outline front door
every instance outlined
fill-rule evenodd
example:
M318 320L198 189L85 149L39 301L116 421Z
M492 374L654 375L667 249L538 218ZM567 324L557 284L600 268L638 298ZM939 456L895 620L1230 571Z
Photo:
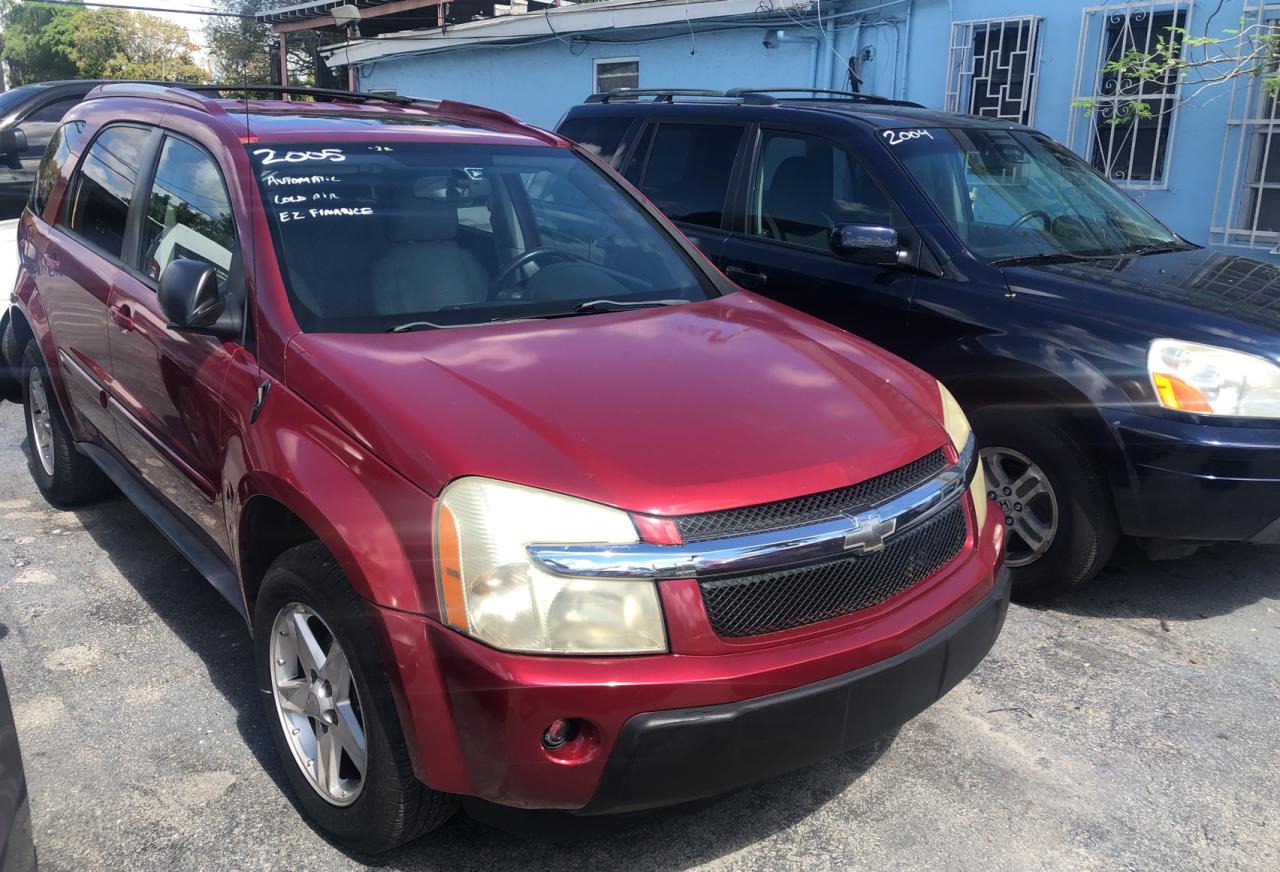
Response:
M904 341L915 273L904 268L860 265L836 256L830 246L831 229L840 224L862 224L895 227L904 238L904 245L912 244L910 227L857 153L836 141L811 134L764 128L759 131L747 185L746 223L724 242L719 263L726 274L741 286L832 323L894 351Z
M138 268L121 270L111 291L111 358L116 389L119 440L125 456L137 472L225 550L228 546L219 495L220 486L218 398L236 346L210 337L170 330L155 291L167 264L177 259L199 260L213 265L225 290L237 238L230 203L220 169L208 153L187 140L166 134L160 146L153 182L143 196L138 235Z

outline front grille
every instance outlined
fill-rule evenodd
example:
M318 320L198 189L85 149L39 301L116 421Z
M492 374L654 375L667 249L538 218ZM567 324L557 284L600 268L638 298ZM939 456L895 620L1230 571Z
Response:
M817 564L743 576L702 579L698 582L713 630L721 637L738 638L775 632L822 621L874 606L916 585L950 561L961 551L966 539L966 522L960 500L937 516L888 541L884 550Z
M685 543L743 535L768 530L787 529L855 512L898 495L934 477L949 464L944 451L939 449L924 457L878 477L848 487L786 500L721 511L675 517L674 521Z

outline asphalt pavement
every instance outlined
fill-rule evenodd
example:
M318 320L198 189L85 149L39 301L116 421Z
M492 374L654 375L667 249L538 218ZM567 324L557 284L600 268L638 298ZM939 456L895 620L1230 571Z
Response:
M390 870L673 870L685 868L895 870L1274 870L1280 867L1280 549L1221 545L1180 561L1153 563L1137 557L1051 609L1012 608L1003 638L971 678L893 737L807 770L744 789L705 808L672 810L628 826L598 825L554 836L514 837L461 817L419 842L377 859L351 857L328 843L301 819L285 786L254 688L247 633L240 619L128 503L119 500L71 513L46 505L29 478L20 409L0 403L0 650L26 763L42 870L347 870L372 865ZM0 223L0 280L13 251ZM782 741L804 741L805 724L798 723Z

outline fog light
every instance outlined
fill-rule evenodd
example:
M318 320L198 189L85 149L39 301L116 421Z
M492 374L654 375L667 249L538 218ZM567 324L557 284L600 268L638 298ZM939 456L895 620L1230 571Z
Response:
M576 731L574 721L570 719L555 719L545 730L542 736L542 745L549 750L557 749L565 745L574 735Z

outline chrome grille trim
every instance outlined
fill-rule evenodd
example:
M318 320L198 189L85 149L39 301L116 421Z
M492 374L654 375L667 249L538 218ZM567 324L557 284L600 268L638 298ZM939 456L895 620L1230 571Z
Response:
M588 578L685 578L757 572L835 557L873 552L937 514L963 495L977 466L974 438L971 434L957 461L932 478L906 492L852 516L843 516L792 528L678 545L635 544L528 544L527 551L535 565L557 576Z

